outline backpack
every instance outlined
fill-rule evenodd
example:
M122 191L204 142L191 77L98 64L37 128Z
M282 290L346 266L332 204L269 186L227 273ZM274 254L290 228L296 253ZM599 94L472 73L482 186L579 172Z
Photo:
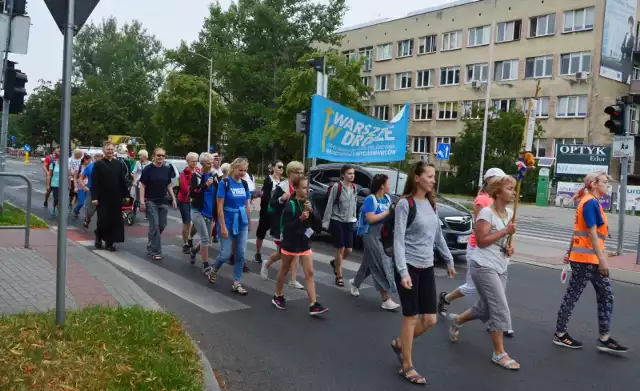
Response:
M339 182L331 184L328 189L327 193L327 197L329 197L331 192L334 185L337 185L337 191L336 195L334 199L334 206L338 206L339 209L340 205L340 199L342 192L343 188L343 184L341 180ZM355 191L356 187L354 183L351 184L351 185L355 193Z
M280 218L280 233L283 233L284 231L284 223L283 219L284 215L284 210ZM296 202L292 199L289 200L289 201L292 207L292 212L295 217L296 207Z
M370 225L366 220L366 217L362 210L361 206L358 219L356 223L356 235L361 237L368 233ZM378 205L378 201L375 195L371 195L368 197L373 197L374 208L374 212L377 211ZM390 204L390 198L386 193L384 197Z
M397 202L390 207L388 216L383 220L380 237L385 254L390 257L394 257L394 250L393 246L395 226L395 209L397 205ZM409 212L407 220L407 229L415 219L417 212L415 202L411 196L405 198L409 204Z

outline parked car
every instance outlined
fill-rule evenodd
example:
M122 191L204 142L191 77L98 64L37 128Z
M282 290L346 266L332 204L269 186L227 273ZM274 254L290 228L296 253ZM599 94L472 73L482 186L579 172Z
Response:
M471 215L465 207L451 200L438 196L436 204L436 210L439 217L444 237L452 255L466 255L466 246L473 229L473 220ZM365 199L370 193L369 188L373 176L380 173L388 176L391 188L390 198L393 202L397 201L404 188L408 175L393 168L381 166L365 166L355 165L355 181L358 198L357 215ZM342 164L336 163L322 164L312 168L309 173L309 194L316 216L323 216L326 208L328 196L328 189L331 184L339 181ZM318 232L322 231L321 223L316 220L314 230Z

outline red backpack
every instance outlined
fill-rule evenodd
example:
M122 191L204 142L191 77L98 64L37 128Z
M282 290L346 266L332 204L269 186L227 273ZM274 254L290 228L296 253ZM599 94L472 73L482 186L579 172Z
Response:
M339 203L343 188L343 184L341 180L339 182L331 184L328 189L327 193L327 197L329 197L332 189L337 183L337 191L336 195L334 199L334 206L336 206L340 207ZM355 193L355 191L356 187L354 183L351 184L351 185Z

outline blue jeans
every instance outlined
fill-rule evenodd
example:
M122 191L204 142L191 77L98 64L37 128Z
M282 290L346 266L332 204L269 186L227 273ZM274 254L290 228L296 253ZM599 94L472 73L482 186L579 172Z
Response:
M238 235L234 235L230 233L227 239L221 238L221 242L220 251L217 257L214 267L217 271L221 268L223 264L229 260L232 254L233 240L236 240L236 247L234 268L233 277L235 282L239 282L242 277L244 262L245 262L244 255L248 239L248 227L244 227L239 229Z
M161 239L161 235L167 224L168 206L164 203L157 203L150 200L146 200L146 211L148 220L148 224L149 232L148 230L149 248L150 252L154 255L158 255L162 254Z
M74 214L79 214L80 210L84 206L86 199L86 193L84 190L80 189L78 190L77 191L77 203L73 210Z

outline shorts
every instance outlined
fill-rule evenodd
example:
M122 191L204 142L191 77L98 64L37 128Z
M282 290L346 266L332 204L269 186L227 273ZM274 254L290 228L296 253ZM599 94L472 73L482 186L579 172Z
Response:
M178 206L183 224L190 224L191 222L191 211L190 204L186 202L178 202Z
M334 220L330 220L329 233L331 234L334 247L338 249L341 248L345 248L352 249L354 241L354 223L349 223L341 222Z
M259 240L264 240L267 234L271 227L271 219L269 213L265 213L260 215L258 226L256 232L256 238Z
M213 228L214 223L213 219L202 215L200 211L194 209L191 212L191 219L196 230L200 237L200 244L203 246L207 246L211 243L211 239Z
M401 283L401 277L394 267L395 280L402 309L403 316L408 317L423 314L437 314L437 297L434 270L433 266L426 268L417 268L407 264L409 275L412 281L412 289L405 289Z

